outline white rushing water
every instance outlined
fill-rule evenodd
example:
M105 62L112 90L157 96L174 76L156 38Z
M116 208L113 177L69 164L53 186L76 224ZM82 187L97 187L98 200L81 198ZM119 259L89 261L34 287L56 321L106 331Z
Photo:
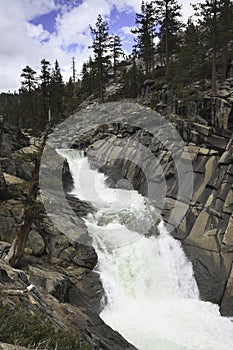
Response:
M227 318L221 317L217 305L200 301L198 290L193 274L192 266L186 257L179 242L172 238L166 231L161 222L159 226L160 235L156 237L146 237L139 232L141 227L147 227L151 222L153 215L153 210L146 205L146 201L138 192L118 189L110 189L105 184L105 175L90 169L87 158L83 158L82 153L75 151L65 152L74 181L73 194L82 200L90 201L99 210L93 215L89 215L86 221L89 233L93 238L94 245L98 255L98 269L107 297L108 302L100 316L109 325L140 350L233 350L233 323Z

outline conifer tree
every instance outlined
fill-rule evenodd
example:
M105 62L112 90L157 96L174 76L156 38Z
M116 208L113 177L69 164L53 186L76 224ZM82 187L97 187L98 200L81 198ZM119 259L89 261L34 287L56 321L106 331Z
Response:
M211 85L211 89L212 95L216 95L217 92L216 79L217 51L219 47L219 40L221 37L220 35L221 31L220 20L224 3L226 1L220 0L205 0L205 3L199 3L193 6L196 12L196 14L199 18L199 24L203 29L203 34L205 37L210 50L212 55L212 66Z
M97 69L98 75L98 80L99 102L102 103L104 102L104 92L105 76L106 78L105 71L105 67L106 65L109 61L109 55L107 54L109 46L108 26L106 20L105 22L100 14L97 19L97 21L94 28L90 26L91 34L93 39L93 43L91 47L92 49L93 47L94 57L94 61Z
M51 114L50 97L50 93L51 73L51 63L47 60L42 58L41 63L41 73L40 77L41 81L41 90L42 94L43 114L42 119L43 117L43 123L46 124L46 121L51 121Z
M36 73L31 67L27 66L22 70L21 77L23 79L21 82L22 86L20 90L19 89L20 97L20 115L21 113L20 119L23 118L21 122L21 126L28 127L32 127L33 131L34 131L35 127L35 100L34 95L33 97L36 87L36 76L35 78Z
M81 90L84 95L84 97L86 97L94 92L95 92L98 87L98 74L95 63L93 61L91 57L90 56L88 62L84 62L82 69L82 73Z
M41 81L41 88L43 89L49 86L51 78L51 63L47 60L46 59L42 59L41 62L41 73L40 77Z
M204 79L206 76L206 63L208 66L208 61L206 61L206 52L202 37L202 33L199 27L193 23L191 19L189 19L185 30L182 36L182 40L180 45L180 49L176 59L172 66L173 72L173 82L178 90L200 79Z
M31 67L27 66L22 70L21 78L22 76L23 80L22 82L21 80L22 87L27 90L29 94L35 89L36 85L36 79L35 77L36 73Z
M119 61L119 57L123 55L122 44L121 45L121 40L119 36L115 35L110 38L110 48L111 56L113 60L114 79L114 82L116 82L116 74L117 66Z
M233 60L233 55L232 51L230 47L233 36L233 4L232 0L222 0L221 3L221 10L219 20L219 42L221 47L222 55L222 80L224 81L227 77L227 68L229 61Z
M178 47L179 39L179 34L182 26L182 22L180 21L181 15L181 10L182 6L175 0L154 0L155 7L156 21L159 27L158 36L160 40L160 48L165 54L165 60L166 76L169 77L170 65L170 61L172 54L176 52Z
M51 74L50 87L51 112L53 121L53 122L57 122L63 114L64 106L63 107L64 91L64 85L63 78L61 73L59 64L57 59L56 58L54 65L54 67Z
M136 43L134 47L134 51L140 57L144 60L145 66L145 73L147 77L153 70L154 60L154 52L155 24L155 20L153 2L146 2L142 1L141 6L141 13L137 13L136 16L135 21L137 28L131 30L133 34L137 35L136 39Z
M131 98L136 98L140 90L141 84L143 83L144 77L143 70L141 66L137 65L136 60L136 56L132 56L132 63L130 67L129 68L125 68L122 77L122 86L123 84L122 92L126 97Z

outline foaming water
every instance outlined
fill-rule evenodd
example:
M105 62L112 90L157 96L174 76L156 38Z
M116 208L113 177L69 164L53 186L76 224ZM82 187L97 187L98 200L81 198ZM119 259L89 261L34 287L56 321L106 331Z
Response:
M87 160L82 154L75 151L61 153L67 157L74 182L74 188L72 193L82 200L90 201L99 210L94 215L90 215L85 219L88 230L92 237L98 257L98 269L107 297L108 302L100 316L106 323L119 332L130 342L141 350L231 350L233 345L233 323L227 318L221 317L217 305L200 301L198 289L193 274L192 266L185 255L179 242L171 237L166 231L161 222L158 227L160 233L158 237L146 237L142 234L150 227L154 216L153 209L148 206L145 199L137 192L118 189L110 189L105 184L105 176L90 168Z

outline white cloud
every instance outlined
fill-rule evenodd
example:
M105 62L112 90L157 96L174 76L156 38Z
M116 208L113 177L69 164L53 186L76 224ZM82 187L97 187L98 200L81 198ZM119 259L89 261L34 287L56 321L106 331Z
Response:
M27 32L28 36L32 38L33 39L37 40L41 42L48 40L49 40L50 36L50 33L46 30L44 30L43 26L41 24L37 25L33 25L32 23L28 23L26 24Z
M16 0L20 3L19 8L24 14L24 18L27 20L30 20L34 18L50 12L51 11L56 9L56 6L54 0ZM0 1L5 1L3 0L2 0ZM14 5L15 7L15 2Z
M181 2L182 4L182 8L183 20L187 23L188 18L194 15L194 11L192 5L193 4L201 3L205 1L203 0L194 0L188 1L186 0Z
M92 42L89 28L89 24L94 25L99 13L108 20L114 7L119 11L125 11L133 13L139 12L141 1L137 0L98 0L98 7L96 0L83 0L82 5L79 0L16 0L12 1L0 0L0 35L1 39L0 50L0 91L17 90L20 86L20 75L24 67L28 65L39 72L41 59L46 58L53 64L57 58L62 69L65 81L72 75L71 66L71 59L73 55L76 59L76 68L80 72L83 63L90 56L91 50L87 48ZM56 31L52 34L45 30L41 24L33 25L30 21L35 18L47 14L60 7L60 13L56 19ZM125 26L120 30L123 36L124 42L132 43L132 38L130 35L130 27ZM185 21L191 15L192 9L189 4L190 1L183 1L183 11ZM198 2L197 0L192 0L192 4ZM72 7L75 3L76 7Z
M109 4L111 4L111 6L115 6L118 11L134 12L135 13L140 11L141 3L140 1L136 0L118 0L117 2L114 0L108 0Z
M126 35L134 35L131 31L132 27L128 26L125 26L121 28L120 31L122 33Z

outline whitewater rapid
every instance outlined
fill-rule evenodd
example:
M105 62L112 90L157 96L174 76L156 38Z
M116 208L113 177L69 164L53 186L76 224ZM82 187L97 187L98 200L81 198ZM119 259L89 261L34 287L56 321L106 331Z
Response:
M233 323L227 318L221 317L217 305L201 301L196 282L194 278L192 266L182 250L181 244L167 233L162 222L158 225L159 235L148 237L144 235L153 222L155 214L153 210L139 193L133 190L113 189L106 186L106 177L95 170L90 169L87 158L84 158L82 152L72 150L59 152L68 160L74 183L72 194L82 200L89 201L98 209L95 214L91 214L85 219L88 231L93 240L93 244L98 255L98 268L107 298L107 302L100 316L111 327L121 333L124 338L141 350L232 350L233 344Z

